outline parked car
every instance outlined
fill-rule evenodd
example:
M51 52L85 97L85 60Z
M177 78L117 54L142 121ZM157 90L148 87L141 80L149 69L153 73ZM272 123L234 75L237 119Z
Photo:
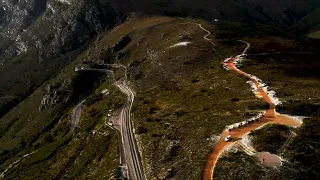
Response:
M224 140L227 142L231 140L231 135L228 135Z
M234 128L234 126L232 125L228 127L228 131L232 131Z
M242 127L243 126L246 126L248 124L247 121L245 121L241 122Z

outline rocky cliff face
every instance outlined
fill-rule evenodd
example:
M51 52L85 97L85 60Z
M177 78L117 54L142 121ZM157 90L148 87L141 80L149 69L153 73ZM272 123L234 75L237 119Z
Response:
M49 106L53 106L60 102L62 102L67 103L72 93L71 88L72 90L72 80L70 79L65 79L63 83L60 85L51 86L50 84L48 85L47 86L46 91L43 95L41 103L39 107L39 112L40 112L44 109Z
M39 61L55 58L60 55L73 50L86 43L96 34L115 23L116 15L112 11L106 12L94 4L88 3L82 0L26 0L22 1L10 0L3 0L0 4L0 15L1 38L9 43L7 47L2 47L1 60L4 64L15 56L18 56L29 51L36 51L39 55Z
M111 5L107 4L101 5L98 1L92 0L2 0L0 3L0 78L0 97L10 94L16 95L22 99L66 64L74 56L81 51L81 48L88 44L93 37L107 28L113 27L122 17L122 13L116 13ZM20 74L23 73L23 78Z

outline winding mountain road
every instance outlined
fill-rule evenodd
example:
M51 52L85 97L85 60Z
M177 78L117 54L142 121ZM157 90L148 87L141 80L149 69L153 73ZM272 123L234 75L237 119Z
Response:
M15 166L19 165L17 164L19 163L23 160L30 156L31 155L37 152L39 150L35 150L37 151L34 151L30 153L26 154L19 159L10 164L0 175L0 178L4 178L5 177L5 173Z
M241 40L239 40L237 41L242 42L246 44L247 46L246 47L240 55L242 55L242 56L246 54L246 52L251 46L251 44L249 42Z
M72 132L75 128L76 127L77 127L80 121L80 118L81 116L83 103L86 101L84 100L81 102L72 110L71 119L72 122L71 123L70 131Z
M145 179L140 157L137 145L134 134L133 133L133 128L131 122L131 110L134 99L134 93L132 89L128 86L127 85L125 80L120 80L115 83L115 87L116 85L120 90L123 93L127 96L127 101L124 106L120 114L121 130L123 144L124 148L124 152L126 157L127 168L128 168L129 179L139 180L143 180Z
M102 69L94 69L88 68L81 66L75 69L78 71L98 71L105 72L109 75L114 86L116 86L121 92L125 94L127 98L126 102L123 107L119 116L119 121L120 127L112 127L119 132L120 138L120 162L122 166L123 176L124 174L125 178L136 180L144 180L145 178L140 156L135 137L133 133L133 129L131 121L131 111L135 96L133 90L127 85L126 66L115 64L104 64L116 68L121 68L125 70L125 78L115 81L114 73L112 70Z
M235 143L240 140L246 135L252 131L262 127L270 123L274 123L286 125L292 127L298 127L303 123L296 118L285 115L278 114L275 109L276 105L280 102L278 99L274 97L274 92L269 90L262 81L255 76L246 73L238 69L236 65L242 61L242 59L246 52L250 47L250 43L240 40L242 42L246 43L247 46L242 53L234 58L229 58L224 61L224 66L226 66L231 70L238 73L251 80L251 85L255 87L253 87L253 91L258 98L262 98L269 104L269 108L259 120L255 122L251 123L244 127L237 128L230 131L228 129L224 129L220 137L213 150L209 155L203 173L203 180L212 180L214 176L214 169L219 158L224 151ZM233 138L229 141L225 141L225 139L229 134Z
M203 27L201 24L193 23L197 25L198 25L200 29L201 29L207 33L203 38L205 39L203 40L209 41L213 46L213 50L216 54L217 53L215 49L215 43L211 40L213 39L208 38L211 34L211 32Z

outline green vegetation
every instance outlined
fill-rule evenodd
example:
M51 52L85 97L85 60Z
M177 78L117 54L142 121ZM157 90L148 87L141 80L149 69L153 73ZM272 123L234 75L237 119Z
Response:
M318 162L320 161L320 152L318 151L320 148L320 143L315 140L320 138L319 128L320 126L320 120L317 116L312 118L308 118L304 120L304 124L301 128L297 130L297 136L292 142L286 150L284 154L286 159L287 157L291 165L292 165L294 169L297 169L297 171L294 175L294 179L312 179L318 175L320 166Z
M319 144L316 140L320 135L318 129L320 123L319 118L306 118L301 128L296 130L297 136L286 146L285 151L280 154L286 160L283 166L277 169L271 168L267 168L259 164L254 158L247 155L242 152L230 153L227 154L220 159L215 172L215 179L266 179L264 180L275 179L283 180L290 179L296 180L301 179L312 179L317 176L319 166L320 154L317 150L320 148ZM275 129L280 129L284 127L277 126L269 126L266 130ZM264 136L255 135L255 137L261 137L260 141L263 141ZM259 130L261 134L266 134L263 129ZM266 144L266 148L271 147Z
M231 34L226 41L225 37L231 30L223 26L219 28L201 20L160 17L130 19L130 20L98 38L91 47L78 56L55 77L41 86L30 96L1 119L0 136L0 170L3 170L20 157L35 150L38 151L7 172L5 178L36 179L112 179L119 178L119 159L117 133L105 126L105 117L109 109L118 110L125 101L125 96L109 83L105 74L96 72L74 72L75 65L82 64L97 68L106 68L101 64L110 63L120 63L127 66L130 86L137 92L132 111L132 118L142 155L142 159L147 179L200 179L207 156L213 146L213 140L227 125L247 119L266 109L267 104L254 96L244 78L239 74L223 69L221 62L227 57L239 54L245 45L230 38L238 38L236 33ZM241 68L246 72L256 75L276 91L283 103L278 109L280 113L307 116L317 116L319 107L318 77L316 60L319 54L315 53L304 55L290 55L290 51L301 51L300 45L293 40L270 36L256 37L249 35L247 39L252 45L248 59ZM240 179L244 177L248 179L258 179L262 176L273 178L278 175L271 170L258 165L254 159L242 153L230 153L219 161L216 171L218 179ZM256 141L263 141L262 145L255 143L257 149L273 151L279 149L286 135L281 134L289 129L279 126L271 126L255 132ZM70 113L73 107L84 98L86 100L80 124L72 134L69 130L70 126ZM282 167L299 171L291 162L303 163L299 157L298 150L307 151L311 149L298 149L292 142L282 154L289 157L287 149L292 149L289 163ZM64 101L47 105L39 113L39 108L44 95L54 96L55 91ZM215 34L210 36L216 45L217 55L212 49L212 44L202 38L207 33L192 23L199 23ZM315 137L304 133L307 128L318 128L309 122L296 132L300 138L310 138L316 143ZM167 48L175 44L186 40L192 42L187 46ZM288 54L253 55L264 52L274 53L280 51ZM123 77L123 70L114 69L117 78ZM316 48L310 47L302 50L316 52ZM107 88L110 93L105 96L100 93ZM278 139L277 143L270 143L273 137ZM316 171L315 166L309 171ZM303 47L310 42L304 42Z
M209 29L209 24L202 21L175 19L160 17L153 18L136 18L120 26L95 42L95 47L87 50L81 54L55 78L46 83L22 103L1 119L3 126L0 131L3 135L0 140L2 151L2 164L0 168L4 169L17 158L33 150L40 150L8 172L5 177L17 176L23 178L29 176L35 178L43 176L46 168L51 170L45 177L50 178L79 178L91 174L84 169L91 168L99 171L103 168L108 169L109 174L117 176L118 155L115 132L103 128L105 113L110 108L115 109L120 108L124 101L124 96L114 87L102 82L106 80L104 74L88 72L75 73L73 70L76 64L108 63L119 62L130 67L128 73L131 83L137 94L133 109L133 122L136 127L142 149L143 163L152 165L145 169L147 177L168 178L181 178L185 177L197 179L201 177L202 169L212 145L209 139L214 135L218 135L226 125L251 117L244 113L245 109L254 112L264 105L252 95L244 79L224 70L221 65L222 59L212 51L212 45L203 39L205 32L196 25L188 22L199 22ZM64 97L70 95L70 103L59 103L45 108L39 113L38 109L43 95L47 93L47 84L51 85L51 92L57 91ZM71 137L69 132L70 122L69 114L72 106L88 96L80 125ZM92 159L99 157L104 150L109 156L104 155L107 161L115 162L107 166L97 166ZM241 50L241 46L233 53L234 47L222 45L219 49L220 55L227 56ZM94 131L108 131L112 134L104 139L98 139L90 134ZM186 39L192 42L191 46L166 49L170 46ZM99 94L106 87L111 93L105 97ZM123 71L115 71L117 77L123 76ZM53 148L45 154L41 149ZM66 89L70 90L70 94L61 92ZM116 47L116 52L112 53L112 47ZM19 130L23 124L28 124ZM90 58L85 57L89 52ZM93 148L98 149L95 154ZM32 116L32 122L28 121Z
M266 174L265 170L261 165L257 163L256 159L254 159L254 157L249 156L243 152L239 152L231 153L231 152L223 156L222 156L215 170L215 173L214 178L218 180L231 179L229 180L242 179L246 179L251 180L262 179Z
M320 39L320 31L315 31L317 32L313 32L309 34L308 33L308 37L314 39Z
M117 37L118 32L127 32L122 35L130 33L131 41L126 47L119 51L130 55L121 59L122 63L130 67L128 72L133 88L137 93L133 108L133 122L141 142L143 161L147 178L154 178L159 179L170 178L181 179L185 178L194 179L200 178L207 155L212 148L211 137L220 134L226 125L246 119L251 117L244 113L245 109L250 110L255 114L265 104L253 96L245 79L223 69L221 63L223 59L212 51L212 45L202 38L207 33L200 29L197 24L193 24L189 22L200 23L207 28L211 27L203 21L188 19L154 19L136 19L118 27L117 31L113 31L101 41ZM234 47L218 44L217 50L223 58L241 51L241 47L234 49ZM167 48L186 39L192 43L187 47ZM147 23L151 21L159 21L148 28L137 23ZM220 41L211 36L216 42ZM130 29L136 29L133 33ZM237 102L232 101L236 98ZM214 29L209 29L214 32Z
M266 151L275 154L277 154L282 146L290 136L292 132L291 131L289 127L282 125L268 125L262 129L257 130L250 133L250 135L252 138L252 143L254 148L257 152L261 152Z
M118 138L115 132L104 125L105 121L105 116L110 108L114 109L118 108L124 103L124 99L119 92L115 91L115 88L109 87L113 90L109 97L103 97L87 106L84 110L82 114L80 126L76 129L74 133L69 132L70 126L70 120L69 116L63 116L49 128L41 134L39 138L31 146L32 151L39 150L28 157L6 173L5 179L17 178L20 179L52 179L56 178L71 179L83 179L87 177L98 179L111 179L116 176L116 170L119 165L118 148ZM0 156L3 158L9 159L0 167L5 168L11 163L19 157L27 153L27 147L19 147L21 152L17 151L13 154L7 150L7 156ZM96 134L92 134L93 130L97 131L106 135ZM100 93L91 95L91 98L99 96Z
M276 92L276 96L284 103L280 105L276 108L279 113L300 116L304 116L303 125L298 128L293 130L297 135L280 152L278 151L286 140L291 129L281 125L269 125L250 134L253 138L252 144L257 151L267 151L278 154L282 157L287 160L282 167L277 170L260 166L258 162L247 156L241 157L236 153L229 153L227 157L222 158L217 165L216 173L217 179L239 179L259 176L259 179L314 179L319 171L318 161L320 156L318 152L319 147L317 141L319 134L319 101L319 94L318 87L320 87L317 58L319 58L318 47L313 45L314 42L301 42L300 44L293 40L276 37L262 37L258 39L252 38L245 39L250 42L252 46L248 53L248 58L243 62L244 66L241 69L246 72L257 76ZM232 163L236 158L240 158L242 162ZM294 53L295 52L313 52L306 54ZM243 174L237 173L241 170L243 170ZM269 54L259 54L261 53L271 53ZM246 170L241 168L246 166Z
M91 177L95 177L95 179L110 179L116 176L116 170L119 164L118 149L118 138L116 132L104 126L104 118L110 108L115 109L120 107L124 102L124 98L120 91L108 83L105 73L97 72L74 72L75 64L80 64L89 52L95 54L85 60L90 61L94 58L101 58L97 55L105 54L105 58L109 53L101 53L105 50L99 48L100 52L95 52L95 48L86 50L76 58L71 64L67 66L55 77L41 86L29 97L2 118L1 119L0 136L0 170L1 172L16 160L29 152L37 151L25 159L8 171L5 175L5 179L49 179L60 178L69 179ZM72 107L88 96L88 101L82 114L80 126L72 134L70 131L71 122L70 114ZM49 104L47 104L41 108L41 104L46 94L50 94ZM106 87L111 91L109 96L101 96L101 90ZM95 135L91 134L95 130L103 132L107 136ZM108 55L108 63L114 59Z

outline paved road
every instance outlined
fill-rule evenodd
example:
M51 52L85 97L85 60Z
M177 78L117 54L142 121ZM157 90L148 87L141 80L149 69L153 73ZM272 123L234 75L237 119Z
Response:
M122 166L122 170L125 177L129 179L138 180L144 180L145 178L142 165L140 156L134 134L133 133L133 128L131 122L131 110L134 99L134 93L132 89L126 85L126 79L127 81L126 74L126 67L122 65L114 64L105 64L112 67L117 68L123 68L125 71L125 78L115 82L115 79L113 71L104 69L94 69L88 68L81 66L76 68L75 71L99 71L108 73L110 77L113 84L120 89L121 92L127 96L127 100L123 107L123 108L119 116L120 120L120 127L113 126L119 132L120 138L120 161Z
M81 102L72 110L71 119L72 120L70 129L72 133L72 131L73 131L75 127L77 127L80 121L80 118L81 116L83 103L86 101L84 100Z
M109 66L115 68L120 68L124 70L124 74L126 81L127 79L127 67L123 65L119 64L105 64L103 65Z
M118 134L119 147L120 155L120 159L121 169L122 173L125 178L128 178L127 166L126 157L124 149L122 134L121 129L121 124L117 125L111 125L107 122L108 118L105 123L106 125L115 130Z
M120 90L122 92L127 96L127 101L124 106L120 114L121 130L122 138L126 160L129 178L130 179L139 180L143 180L145 179L141 162L141 160L138 149L134 134L133 133L133 128L131 122L131 114L130 114L132 106L134 99L134 94L133 90L128 87L125 80L120 80L115 83L115 84Z
M26 154L19 159L10 164L0 175L0 178L4 178L5 177L5 173L11 169L13 167L17 165L18 165L19 161L20 162L31 155L37 152L39 150L35 150L37 151L34 151L28 154Z

